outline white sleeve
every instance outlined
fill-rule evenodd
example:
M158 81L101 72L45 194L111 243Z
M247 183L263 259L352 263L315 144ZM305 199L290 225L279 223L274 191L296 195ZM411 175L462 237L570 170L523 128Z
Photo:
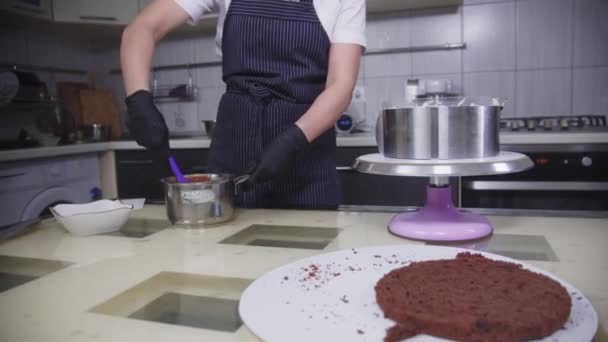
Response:
M196 23L202 15L219 11L218 10L218 1L225 1L223 0L174 0L179 6L187 12L191 19L191 23Z
M348 43L357 44L366 47L366 37L365 33L366 19L366 4L365 0L341 0L339 13L333 31L331 39L330 39L332 43Z

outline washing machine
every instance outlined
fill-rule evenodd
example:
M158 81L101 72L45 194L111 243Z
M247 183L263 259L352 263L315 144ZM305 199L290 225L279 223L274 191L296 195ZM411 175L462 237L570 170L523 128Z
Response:
M87 203L101 195L100 187L99 163L97 154L86 154L74 156L46 159L39 159L26 161L4 162L0 164L0 227L5 227L38 218L46 212L49 207L61 203Z

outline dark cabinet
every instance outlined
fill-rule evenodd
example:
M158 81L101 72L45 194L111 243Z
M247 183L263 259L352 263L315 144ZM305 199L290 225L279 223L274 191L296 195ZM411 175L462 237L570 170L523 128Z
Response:
M352 167L357 157L365 154L378 153L377 147L342 147L337 149L337 163L338 171L342 185L343 197L343 205L388 206L420 206L424 204L425 199L426 187L428 183L428 178L424 177L402 177L378 175L365 174L355 171Z
M376 147L338 147L336 156L337 166L342 188L344 205L359 206L420 206L424 204L428 177L401 177L365 174L355 171L352 167L355 160L358 156L377 152ZM161 160L152 152L145 150L117 150L116 155L118 186L118 193L121 198L137 198L144 197L150 201L164 201L164 188L160 179L171 175L166 162ZM203 173L208 172L206 165L209 149L185 149L171 151L184 173ZM456 190L453 196L457 196ZM457 189L457 185L452 188Z
M171 175L167 162L159 158L157 154L146 150L115 150L118 193L120 198L139 198L144 197L150 201L164 201L164 189L161 179ZM206 162L208 154L208 149L189 149L187 150L175 150L171 152L181 168L183 173L202 173L207 172L206 167Z
M426 198L426 188L429 183L429 178L425 177L399 177L393 176L373 175L357 172L352 167L357 157L365 154L378 153L378 149L374 147L341 147L337 149L337 155L336 160L341 183L342 183L342 199L343 205L358 206L358 205L371 206L412 206L416 207L423 206ZM452 186L452 195L455 203L458 203L458 182L457 178L452 178L450 182Z

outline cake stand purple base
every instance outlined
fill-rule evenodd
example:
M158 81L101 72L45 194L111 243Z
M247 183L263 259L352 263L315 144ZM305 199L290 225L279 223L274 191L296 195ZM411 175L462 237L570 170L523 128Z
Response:
M448 185L440 187L429 185L427 189L426 205L418 211L401 213L392 218L388 226L389 231L398 236L419 240L430 241L460 241L478 239L490 235L493 229L489 221L483 216L468 212L462 211L454 207L451 195L451 189Z

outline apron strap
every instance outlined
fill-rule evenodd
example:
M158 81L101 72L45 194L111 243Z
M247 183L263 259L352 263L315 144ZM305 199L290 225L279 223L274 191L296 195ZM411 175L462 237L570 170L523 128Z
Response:
M278 92L263 84L257 82L249 83L243 85L239 85L238 82L230 82L227 86L227 92L237 93L242 94L248 94L264 102L270 102L274 98L280 98L289 102L296 103L296 99Z

